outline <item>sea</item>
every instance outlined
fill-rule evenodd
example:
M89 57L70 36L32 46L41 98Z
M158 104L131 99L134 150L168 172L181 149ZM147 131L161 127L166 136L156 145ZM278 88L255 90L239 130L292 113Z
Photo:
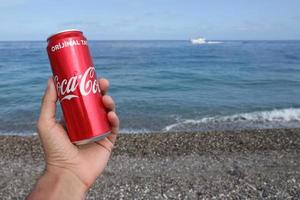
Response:
M199 131L268 128L300 128L300 41L221 41L198 45L193 44L189 41L89 41L89 43L98 77L107 78L110 82L109 94L116 101L117 111L121 121L120 133L190 132ZM39 115L40 103L48 78L51 74L50 66L45 48L47 44L43 41L2 41L0 45L0 135L29 135L36 134L35 124ZM58 103L58 118L62 117Z

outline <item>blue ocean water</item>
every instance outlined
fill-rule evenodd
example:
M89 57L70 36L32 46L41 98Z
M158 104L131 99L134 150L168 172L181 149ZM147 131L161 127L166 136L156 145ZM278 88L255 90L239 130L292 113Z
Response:
M111 84L110 93L116 101L118 113L121 119L121 132L126 133L130 132L187 131L260 128L300 127L300 41L223 41L217 44L194 45L187 41L90 41L89 45L93 55L98 77L104 77L110 80ZM45 48L47 42L0 42L0 134L34 134L41 98L48 78L51 74L50 68Z

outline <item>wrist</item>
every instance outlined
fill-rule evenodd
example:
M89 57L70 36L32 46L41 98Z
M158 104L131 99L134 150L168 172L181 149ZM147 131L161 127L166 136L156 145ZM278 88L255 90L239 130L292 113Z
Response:
M53 167L46 169L44 174L40 178L37 183L32 192L27 199L85 199L85 194L88 189L77 176L70 171L66 169Z
M55 186L55 182L56 183L57 189L60 190L64 189L68 195L71 195L75 197L81 197L80 199L84 198L86 192L89 188L85 185L83 183L76 174L75 174L71 171L67 169L54 167L47 167L44 176L48 179L53 181Z

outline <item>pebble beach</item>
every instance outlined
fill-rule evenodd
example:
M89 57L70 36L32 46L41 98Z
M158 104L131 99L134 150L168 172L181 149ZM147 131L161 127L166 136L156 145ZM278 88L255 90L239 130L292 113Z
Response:
M252 130L220 131L185 133L127 134L121 134L118 139L110 161L104 172L98 179L87 195L86 199L300 199L300 129L254 129ZM0 136L0 193L1 199L24 199L31 189L38 178L43 173L44 167L43 153L37 136Z

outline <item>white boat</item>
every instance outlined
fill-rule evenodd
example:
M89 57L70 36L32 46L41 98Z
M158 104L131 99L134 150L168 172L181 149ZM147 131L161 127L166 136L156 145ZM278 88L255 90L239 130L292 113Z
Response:
M195 38L197 39L192 39L190 40L192 44L206 44L207 43L205 38Z

